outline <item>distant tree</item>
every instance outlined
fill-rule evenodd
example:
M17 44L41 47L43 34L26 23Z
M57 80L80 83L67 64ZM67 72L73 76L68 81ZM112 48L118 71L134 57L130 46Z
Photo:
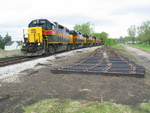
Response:
M3 39L1 35L0 36L0 48L2 49L4 46Z
M93 33L92 35L100 38L101 37L100 33Z
M2 36L0 34L0 42L2 40Z
M1 34L0 37L0 48L3 49L4 49L4 47L6 43L11 41L11 35L10 37L8 33L7 32L4 38L2 38Z
M128 34L133 44L134 44L136 37L136 26L134 25L132 25L128 28L127 32L128 30Z
M150 44L150 21L147 21L142 24L142 25L137 28L138 30L138 40L146 43Z
M119 43L125 43L126 41L124 37L120 36L118 40Z
M109 34L105 32L100 32L102 33L93 33L92 35L96 36L100 38L103 38L105 40L108 38Z
M109 34L105 32L101 32L100 34L101 38L106 39L108 38Z
M93 28L91 23L90 22L86 22L88 23L85 23L81 25L76 25L74 26L74 30L79 31L86 34L92 34L94 32L94 28Z
M3 43L6 44L6 43L11 41L11 35L10 37L8 33L6 33L5 37L3 39Z
M107 38L105 41L104 45L107 47L111 47L111 46L116 44L116 39Z
M125 41L131 41L130 37L128 36L126 36L124 37Z

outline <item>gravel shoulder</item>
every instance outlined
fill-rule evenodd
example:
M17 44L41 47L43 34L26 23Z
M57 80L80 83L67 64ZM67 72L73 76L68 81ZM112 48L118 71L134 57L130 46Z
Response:
M136 58L138 62L142 64L144 66L150 71L150 53L146 52L136 48L125 45L123 45L126 49L128 51Z
M22 107L25 106L30 105L43 99L57 98L62 99L82 100L91 101L97 101L101 102L105 101L128 105L138 108L139 103L146 102L150 101L150 75L148 70L145 78L138 78L122 76L123 77L109 76L96 75L76 74L54 74L49 70L56 68L65 66L73 64L73 63L90 55L93 50L91 48L90 50L80 51L75 52L71 54L60 56L56 56L55 59L47 59L47 62L39 63L33 67L20 72L19 74L13 75L16 77L9 76L6 78L0 80L0 113L23 113ZM138 54L130 52L139 58L141 58L140 60L144 65L144 60Z

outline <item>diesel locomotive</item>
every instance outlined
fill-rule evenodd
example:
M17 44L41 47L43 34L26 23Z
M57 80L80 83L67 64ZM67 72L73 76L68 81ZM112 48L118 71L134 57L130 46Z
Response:
M78 31L73 30L69 30L69 29L61 25L56 22L50 22L49 20L45 19L37 19L31 21L28 26L28 29L24 30L23 34L24 40L23 46L22 47L22 51L25 56L34 56L46 54L53 54L56 52L65 51L63 50L68 50L85 47L89 47L98 45L102 45L104 41L101 39L95 36L87 35L89 34L84 34Z

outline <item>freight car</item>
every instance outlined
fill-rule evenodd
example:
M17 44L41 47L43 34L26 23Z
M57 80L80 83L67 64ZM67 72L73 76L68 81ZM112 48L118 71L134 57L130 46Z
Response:
M41 55L47 53L53 54L56 52L73 49L85 47L88 47L97 45L101 45L103 42L103 40L97 37L86 34L84 34L78 31L73 30L69 30L69 29L61 25L56 22L51 22L46 19L37 19L32 21L31 21L28 26L28 29L24 30L23 34L24 38L24 43L22 47L22 52L23 52L25 56L34 56Z

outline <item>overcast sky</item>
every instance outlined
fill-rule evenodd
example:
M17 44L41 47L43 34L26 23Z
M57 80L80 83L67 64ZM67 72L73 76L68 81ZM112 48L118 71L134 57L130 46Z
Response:
M110 37L114 38L118 38L121 36L126 36L127 34L127 30L130 26L131 25L140 25L145 21L150 20L150 0L1 0L0 3L0 34L4 37L7 32L8 32L8 34L12 36L13 40L19 40L23 39L22 36L22 32L24 28L27 28L29 22L34 19L38 19L40 18L47 19L51 21L56 21L70 29L73 29L74 24L82 24L87 22L91 22L94 26L94 31L99 33L104 31L108 33Z

